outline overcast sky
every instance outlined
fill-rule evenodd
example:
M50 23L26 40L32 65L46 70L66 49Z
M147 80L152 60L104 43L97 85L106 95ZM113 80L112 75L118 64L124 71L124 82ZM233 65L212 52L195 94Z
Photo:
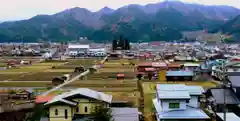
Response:
M128 4L139 4L144 5L150 3L154 3L164 1L162 0L0 0L1 4L0 5L0 21L14 20L27 19L34 16L38 14L53 14L69 8L78 7L86 8L92 11L96 11L104 7L105 6L115 9ZM236 7L240 8L240 0L181 0L185 2L198 3L208 5L227 5Z

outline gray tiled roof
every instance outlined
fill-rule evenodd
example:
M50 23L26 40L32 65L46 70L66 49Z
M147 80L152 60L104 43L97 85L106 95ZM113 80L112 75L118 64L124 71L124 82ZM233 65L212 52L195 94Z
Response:
M229 76L228 78L231 83L233 87L240 87L240 75L238 76Z
M240 103L237 97L231 89L226 89L216 88L214 89L210 89L211 92L213 97L215 100L217 104L224 104L224 90L226 94L226 103L229 104L240 104Z
M240 121L240 119L236 114L232 113L226 113L226 121ZM223 114L224 113L217 113L218 117L222 119L223 121L224 118L222 117L224 117Z
M139 121L139 117L138 114L139 116L138 109L136 108L111 108L112 112L112 116L114 120L115 121Z

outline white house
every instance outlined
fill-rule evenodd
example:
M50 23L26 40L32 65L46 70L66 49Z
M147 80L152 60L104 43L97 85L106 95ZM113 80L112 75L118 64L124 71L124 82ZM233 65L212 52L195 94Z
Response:
M89 54L91 56L106 56L107 54L105 48L100 48L96 49L89 49L88 55Z
M73 44L69 44L68 47L68 55L75 56L79 54L84 54L89 51L90 46L88 45Z
M187 121L191 120L204 121L210 118L199 108L199 97L203 92L203 91L202 87L198 86L187 86L183 84L158 84L157 87L157 92L156 97L153 101L157 114L156 114L158 121Z

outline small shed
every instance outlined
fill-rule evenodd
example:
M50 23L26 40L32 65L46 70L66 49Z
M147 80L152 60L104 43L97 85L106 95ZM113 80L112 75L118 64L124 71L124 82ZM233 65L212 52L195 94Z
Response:
M125 75L126 74L117 74L117 78L118 80L123 79L124 79Z
M167 81L192 81L194 75L192 71L167 71L166 76Z

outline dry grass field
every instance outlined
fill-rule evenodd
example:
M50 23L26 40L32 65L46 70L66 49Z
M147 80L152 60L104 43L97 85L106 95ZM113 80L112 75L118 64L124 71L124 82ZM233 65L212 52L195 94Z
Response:
M139 92L138 92L136 79L135 81L134 79L135 75L133 71L134 71L134 66L130 66L127 64L127 60L122 60L118 61L114 60L110 60L106 62L105 62L102 68L99 69L96 73L88 75L84 80L79 80L73 83L67 86L71 86L82 87L88 88L107 93L113 95L113 101L127 101L131 103L136 106L138 105ZM124 74L125 78L121 80L117 80L117 74L120 74L118 73ZM122 62L125 62L126 64L122 66Z
M136 65L142 62L138 60L109 60L104 63L103 67L98 70L93 74L87 75L84 79L80 79L66 86L66 88L89 88L94 90L104 92L113 95L113 101L127 101L133 104L134 106L139 107L140 90L138 90L137 83L135 76L135 66L130 65L130 61ZM23 86L26 87L51 87L51 79L56 76L61 76L61 75L70 73L74 71L74 68L82 65L87 68L99 62L99 60L89 59L72 59L67 62L55 62L37 63L30 66L21 67L16 69L0 70L0 79L4 80L13 79L8 81L9 82L4 81L0 81L0 85L3 87L15 87L13 86L19 87ZM155 98L156 90L156 85L164 83L183 83L187 85L199 85L205 88L215 87L217 85L211 81L199 82L194 81L190 82L162 82L155 80L150 81L145 79L142 83L144 95L144 115L150 114L154 112L153 108L152 99ZM121 80L117 80L117 74L124 74L125 78ZM61 90L57 91L51 93L53 94L58 94L64 92ZM43 91L41 92L47 91L47 88L39 91ZM55 68L51 67L55 66Z
M8 69L2 70L0 70L0 82L8 80L9 81L51 81L54 77L58 76L62 76L64 74L68 74L74 71L74 68L79 66L82 65L86 67L90 67L89 66L94 64L96 60L92 59L77 59L73 60L74 59L67 61L51 61L36 63L31 64L33 65L25 65ZM13 82L14 85L13 86L21 86L24 84L15 85L16 83ZM53 66L57 68L52 68ZM12 85L10 84L8 85L10 86ZM43 85L45 84L41 84L39 85ZM5 86L9 84L5 83L7 84ZM29 84L30 86L32 85L30 84ZM1 61L0 64L1 66Z

